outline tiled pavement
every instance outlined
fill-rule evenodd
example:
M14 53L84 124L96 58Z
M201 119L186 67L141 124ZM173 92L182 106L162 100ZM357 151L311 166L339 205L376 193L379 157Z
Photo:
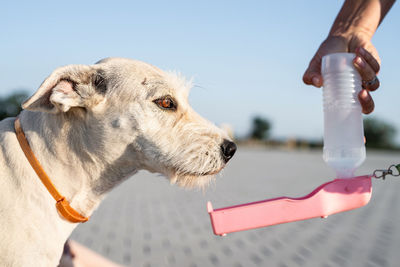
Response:
M333 172L324 165L320 151L274 151L240 148L238 152L218 179L206 192L185 190L169 184L165 178L144 172L134 176L114 190L104 201L88 223L80 225L72 234L72 238L118 263L128 266L151 267L172 266L185 267L230 266L234 267L267 266L352 266L400 266L400 178L389 178L385 181L374 180L372 199L368 206L352 211L331 216L326 219L316 219L230 234L225 237L214 236L206 209L206 200L211 200L215 208L285 195L294 197L305 195L317 186L333 177ZM393 163L400 163L400 153L368 152L367 160L357 174L369 174L376 168L384 168Z

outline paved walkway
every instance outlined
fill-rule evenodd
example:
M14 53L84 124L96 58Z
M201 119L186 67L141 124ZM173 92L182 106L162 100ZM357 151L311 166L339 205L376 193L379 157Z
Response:
M144 172L138 174L114 190L101 205L89 222L81 225L74 231L72 238L116 262L126 266L153 267L172 266L185 267L230 266L234 267L269 266L352 266L400 266L400 178L389 178L385 181L373 180L373 196L368 206L352 211L331 216L326 219L316 219L230 234L225 237L214 236L206 209L206 200L211 200L215 208L285 195L294 197L305 195L317 186L333 177L333 172L326 167L321 158L321 152L275 151L239 148L238 152L214 184L206 192L190 191L169 185L165 178ZM384 168L395 162L400 164L400 154L368 152L368 158L357 174L371 173L375 168Z

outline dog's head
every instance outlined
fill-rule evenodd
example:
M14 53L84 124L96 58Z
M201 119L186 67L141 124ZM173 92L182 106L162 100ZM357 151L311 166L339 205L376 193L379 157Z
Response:
M191 84L175 73L166 73L155 67L142 62L118 58L110 58L101 61L94 65L70 65L55 70L43 83L37 92L22 105L24 109L51 113L65 124L72 124L68 133L78 135L85 141L76 141L81 149L103 163L105 167L120 171L119 175L128 176L130 171L141 169L162 173L173 182L186 187L202 186L208 183L212 177L222 169L235 152L236 146L224 132L194 112L188 102L188 95ZM81 129L81 133L75 129Z

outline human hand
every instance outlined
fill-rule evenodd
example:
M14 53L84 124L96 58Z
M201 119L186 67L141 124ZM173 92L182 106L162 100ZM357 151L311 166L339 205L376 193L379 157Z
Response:
M322 57L328 54L342 52L352 52L356 54L356 56L352 63L359 72L361 76L363 89L361 91L358 96L362 109L362 113L369 114L374 110L374 102L369 92L374 91L379 87L380 83L376 75L378 74L380 67L380 60L377 51L370 41L366 38L363 38L359 36L353 36L348 38L337 36L330 36L322 43L314 56L311 60L309 65L303 76L303 80L305 84L321 87L323 83L321 72L321 65Z

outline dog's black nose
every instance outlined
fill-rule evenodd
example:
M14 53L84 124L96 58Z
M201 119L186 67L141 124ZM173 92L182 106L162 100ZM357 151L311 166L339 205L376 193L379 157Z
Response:
M227 162L232 158L235 153L237 149L237 148L236 144L228 140L224 139L224 140L221 146L221 150L224 161Z

